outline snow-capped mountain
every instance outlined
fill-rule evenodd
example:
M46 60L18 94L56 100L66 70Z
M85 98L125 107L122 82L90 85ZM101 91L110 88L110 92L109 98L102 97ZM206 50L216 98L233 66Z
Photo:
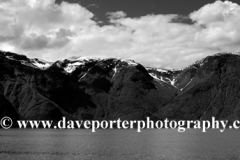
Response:
M61 60L54 62L49 62L35 58L34 59L30 59L23 55L18 55L8 52L6 52L2 51L2 54L6 56L5 57L9 59L9 60L21 62L21 64L31 67L37 68L42 70L46 70L50 68L55 65L65 71L65 73L71 74L73 72L78 68L84 67L86 65L93 63L97 65L105 65L108 67L114 67L114 71L115 70L119 67L124 66L135 66L139 64L134 61L135 60L126 60L114 58L105 58L107 59L99 58L77 57L71 57L68 59ZM104 62L109 62L107 63Z
M42 69L44 70L49 68L52 64L51 62L43 61L45 60L40 60L36 58L32 59L30 59L23 55L18 55L8 52L3 52L2 50L2 53L6 58L10 60L15 61L21 62L21 64L32 67Z
M240 58L239 54L226 53L216 54L205 58L181 70L170 70L146 67L132 60L126 60L114 58L97 58L75 57L57 61L52 63L37 59L30 59L23 55L18 55L13 53L0 51L0 116L8 115L16 118L33 119L52 119L57 120L65 116L70 119L140 119L144 119L147 115L153 119L207 119L212 116L214 116L219 119L231 119L240 118L240 115L235 111L240 110L239 106L240 88L239 82L240 76Z

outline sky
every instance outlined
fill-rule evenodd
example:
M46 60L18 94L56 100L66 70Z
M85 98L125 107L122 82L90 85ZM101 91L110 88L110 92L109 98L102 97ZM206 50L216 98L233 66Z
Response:
M240 50L240 3L236 0L234 1L194 0L100 0L17 0L0 0L0 49L26 55L31 58L37 58L49 61L54 61L75 56L91 57L132 59L148 67L153 67L171 69L181 69L209 55L221 52L230 52Z

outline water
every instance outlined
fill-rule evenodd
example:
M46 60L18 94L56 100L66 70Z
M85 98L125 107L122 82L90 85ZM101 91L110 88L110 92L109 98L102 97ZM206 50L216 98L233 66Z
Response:
M121 160L128 159L159 160L163 159L176 160L183 160L214 159L218 160L235 159L240 159L240 131L234 130L228 130L221 134L218 130L208 130L207 133L203 133L199 130L188 130L184 133L180 133L175 130L145 130L141 133L137 133L136 130L99 130L95 133L91 133L90 130L24 130L12 129L10 130L0 130L0 159L17 159L22 160L33 159L54 159L59 160L63 159L104 160Z

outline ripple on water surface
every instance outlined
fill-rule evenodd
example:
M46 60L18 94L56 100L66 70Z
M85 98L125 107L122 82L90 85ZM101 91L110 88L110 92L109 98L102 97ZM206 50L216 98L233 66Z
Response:
M176 160L180 159L184 160L201 159L240 159L240 132L236 130L228 130L221 134L218 130L209 130L205 133L203 133L199 130L188 130L184 133L180 133L175 130L145 130L141 133L137 133L136 130L99 130L92 134L90 130L22 130L12 129L10 130L0 130L0 159L18 159L22 160L31 159L94 159L98 160L115 159L141 159L145 160L150 159L163 159Z

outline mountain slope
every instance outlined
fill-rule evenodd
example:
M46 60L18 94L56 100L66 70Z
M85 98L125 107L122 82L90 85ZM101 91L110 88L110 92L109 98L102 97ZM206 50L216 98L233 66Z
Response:
M170 101L177 92L176 88L168 84L156 81L149 75L147 70L141 65L131 60L111 59L94 59L78 58L60 61L51 64L37 59L29 59L25 56L15 54L3 51L0 55L0 83L3 87L4 95L17 110L20 116L26 119L60 119L62 115L74 119L116 119L120 118L125 119L142 119L147 116L155 116L159 107L164 105ZM37 66L36 62L42 64Z
M0 83L1 87L0 102L1 106L0 115L9 115L11 112L16 119L50 119L57 120L64 116L70 119L125 119L144 119L148 116L155 120L168 118L173 119L208 119L214 116L219 119L225 119L234 120L240 117L239 91L240 67L240 56L235 54L223 53L207 57L181 70L170 70L151 68L146 68L140 64L130 60L126 60L111 58L107 59L76 57L51 63L37 59L30 59L25 56L7 52L0 52Z
M185 69L184 69L180 75L182 77L189 77L187 79L191 79L188 83L178 95L168 104L159 110L159 114L161 118L169 117L175 119L209 119L213 116L218 119L222 119L235 120L240 118L240 71L240 56L232 54L227 53L223 54L217 54L213 56L209 56L197 63L196 63Z

